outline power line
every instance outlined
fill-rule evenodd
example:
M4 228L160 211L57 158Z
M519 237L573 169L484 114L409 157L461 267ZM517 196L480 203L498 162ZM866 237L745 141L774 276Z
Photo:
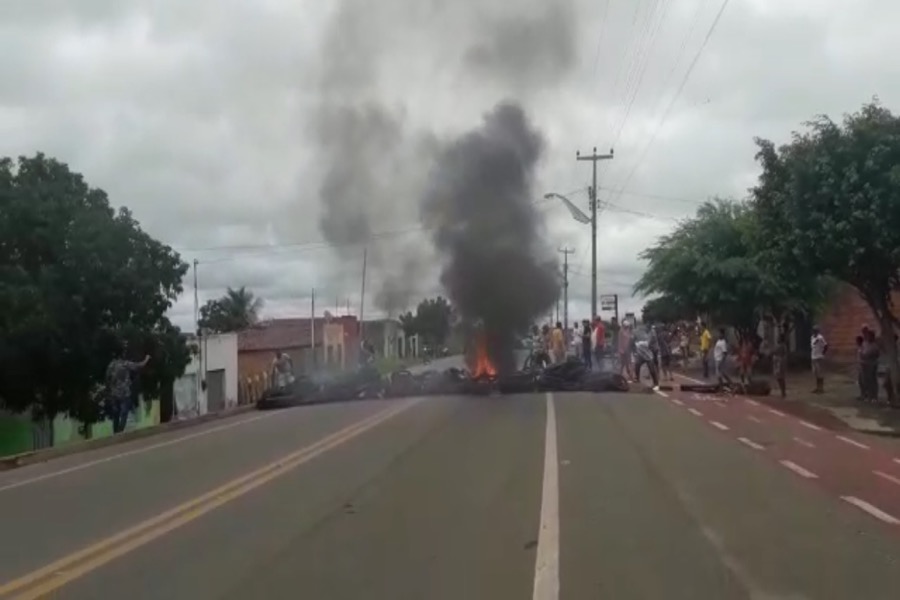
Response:
M621 191L626 187L645 158L650 148L655 141L664 124L668 119L677 101L680 97L692 73L699 61L706 47L731 0L723 0L721 5L702 42L682 79L676 92L670 101L660 120L656 124L650 139L643 149L638 159L626 177L620 188L617 199L621 196Z
M649 64L649 60L670 5L668 0L656 0L655 4L650 8L645 31L643 46L639 49L631 80L630 92L626 90L626 99L627 103L625 111L614 137L613 148L617 145L634 105L642 84Z
M268 256L275 254L303 252L328 249L360 247L372 243L415 233L427 232L434 229L420 224L412 224L406 227L372 233L367 238L352 242L342 243L331 242L322 238L313 240L264 244L237 244L201 247L174 247L182 253L226 252L239 253L240 258L248 258ZM198 260L202 264L211 264L230 261L236 259L234 255ZM565 193L566 196L583 192L582 187ZM538 198L531 203L537 205L548 202L543 198Z

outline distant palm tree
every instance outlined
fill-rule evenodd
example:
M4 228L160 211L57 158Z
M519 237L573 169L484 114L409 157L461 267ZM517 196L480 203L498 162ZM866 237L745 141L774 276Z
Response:
M238 289L227 288L226 292L221 301L229 314L233 316L236 320L241 320L250 325L257 323L259 320L259 313L263 306L263 299L255 296L255 294L244 286L242 286Z
M226 292L221 298L208 301L201 309L200 326L216 332L223 332L238 331L259 322L259 313L263 306L263 299L256 296L243 285L239 289L227 288Z

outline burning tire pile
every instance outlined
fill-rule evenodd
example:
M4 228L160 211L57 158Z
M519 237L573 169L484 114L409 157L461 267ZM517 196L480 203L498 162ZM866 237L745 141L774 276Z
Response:
M357 373L315 384L305 379L298 381L292 389L268 394L256 403L259 410L267 410L314 404L368 399L458 395L483 396L498 394L523 394L552 391L625 392L629 390L628 382L620 374L589 371L580 361L572 360L540 370L525 369L505 374L452 368L441 371L430 370L415 374L407 370L399 370L386 377L380 377L370 372L366 375Z

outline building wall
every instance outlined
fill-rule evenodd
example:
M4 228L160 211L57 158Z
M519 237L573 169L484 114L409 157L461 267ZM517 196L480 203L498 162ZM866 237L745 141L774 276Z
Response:
M180 397L176 397L176 403L181 406L190 405L184 399L186 380L192 380L186 384L196 386L197 405L197 414L206 414L208 405L206 391L202 389L201 383L203 371L225 370L225 399L226 407L236 406L238 402L239 361L238 356L238 337L236 333L226 333L224 334L212 334L201 340L200 354L193 357L191 362L186 369L185 375L180 382L176 382L175 388L176 392Z
M817 322L829 345L829 352L831 360L840 363L853 363L856 359L856 350L855 339L860 333L862 325L866 325L878 332L880 327L872 311L855 289L847 285L840 288L826 309L821 313ZM900 306L900 293L894 292L893 299L896 306Z
M46 424L42 427L32 421L28 415L17 415L0 410L0 457L23 453L46 447L51 441L51 437L37 435L38 430L48 430ZM59 446L86 440L80 431L81 423L64 415L56 416L49 430L52 431L52 446ZM130 414L125 430L139 429L156 426L160 423L159 401L153 400L148 402L141 399L140 406ZM111 421L101 421L91 426L91 439L97 439L113 435ZM46 437L43 443L35 444L39 437Z

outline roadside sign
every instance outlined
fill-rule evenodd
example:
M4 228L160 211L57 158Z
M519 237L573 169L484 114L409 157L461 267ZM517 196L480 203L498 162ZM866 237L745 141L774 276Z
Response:
M615 311L617 303L617 299L616 295L601 295L599 299L600 299L600 309L604 311Z

